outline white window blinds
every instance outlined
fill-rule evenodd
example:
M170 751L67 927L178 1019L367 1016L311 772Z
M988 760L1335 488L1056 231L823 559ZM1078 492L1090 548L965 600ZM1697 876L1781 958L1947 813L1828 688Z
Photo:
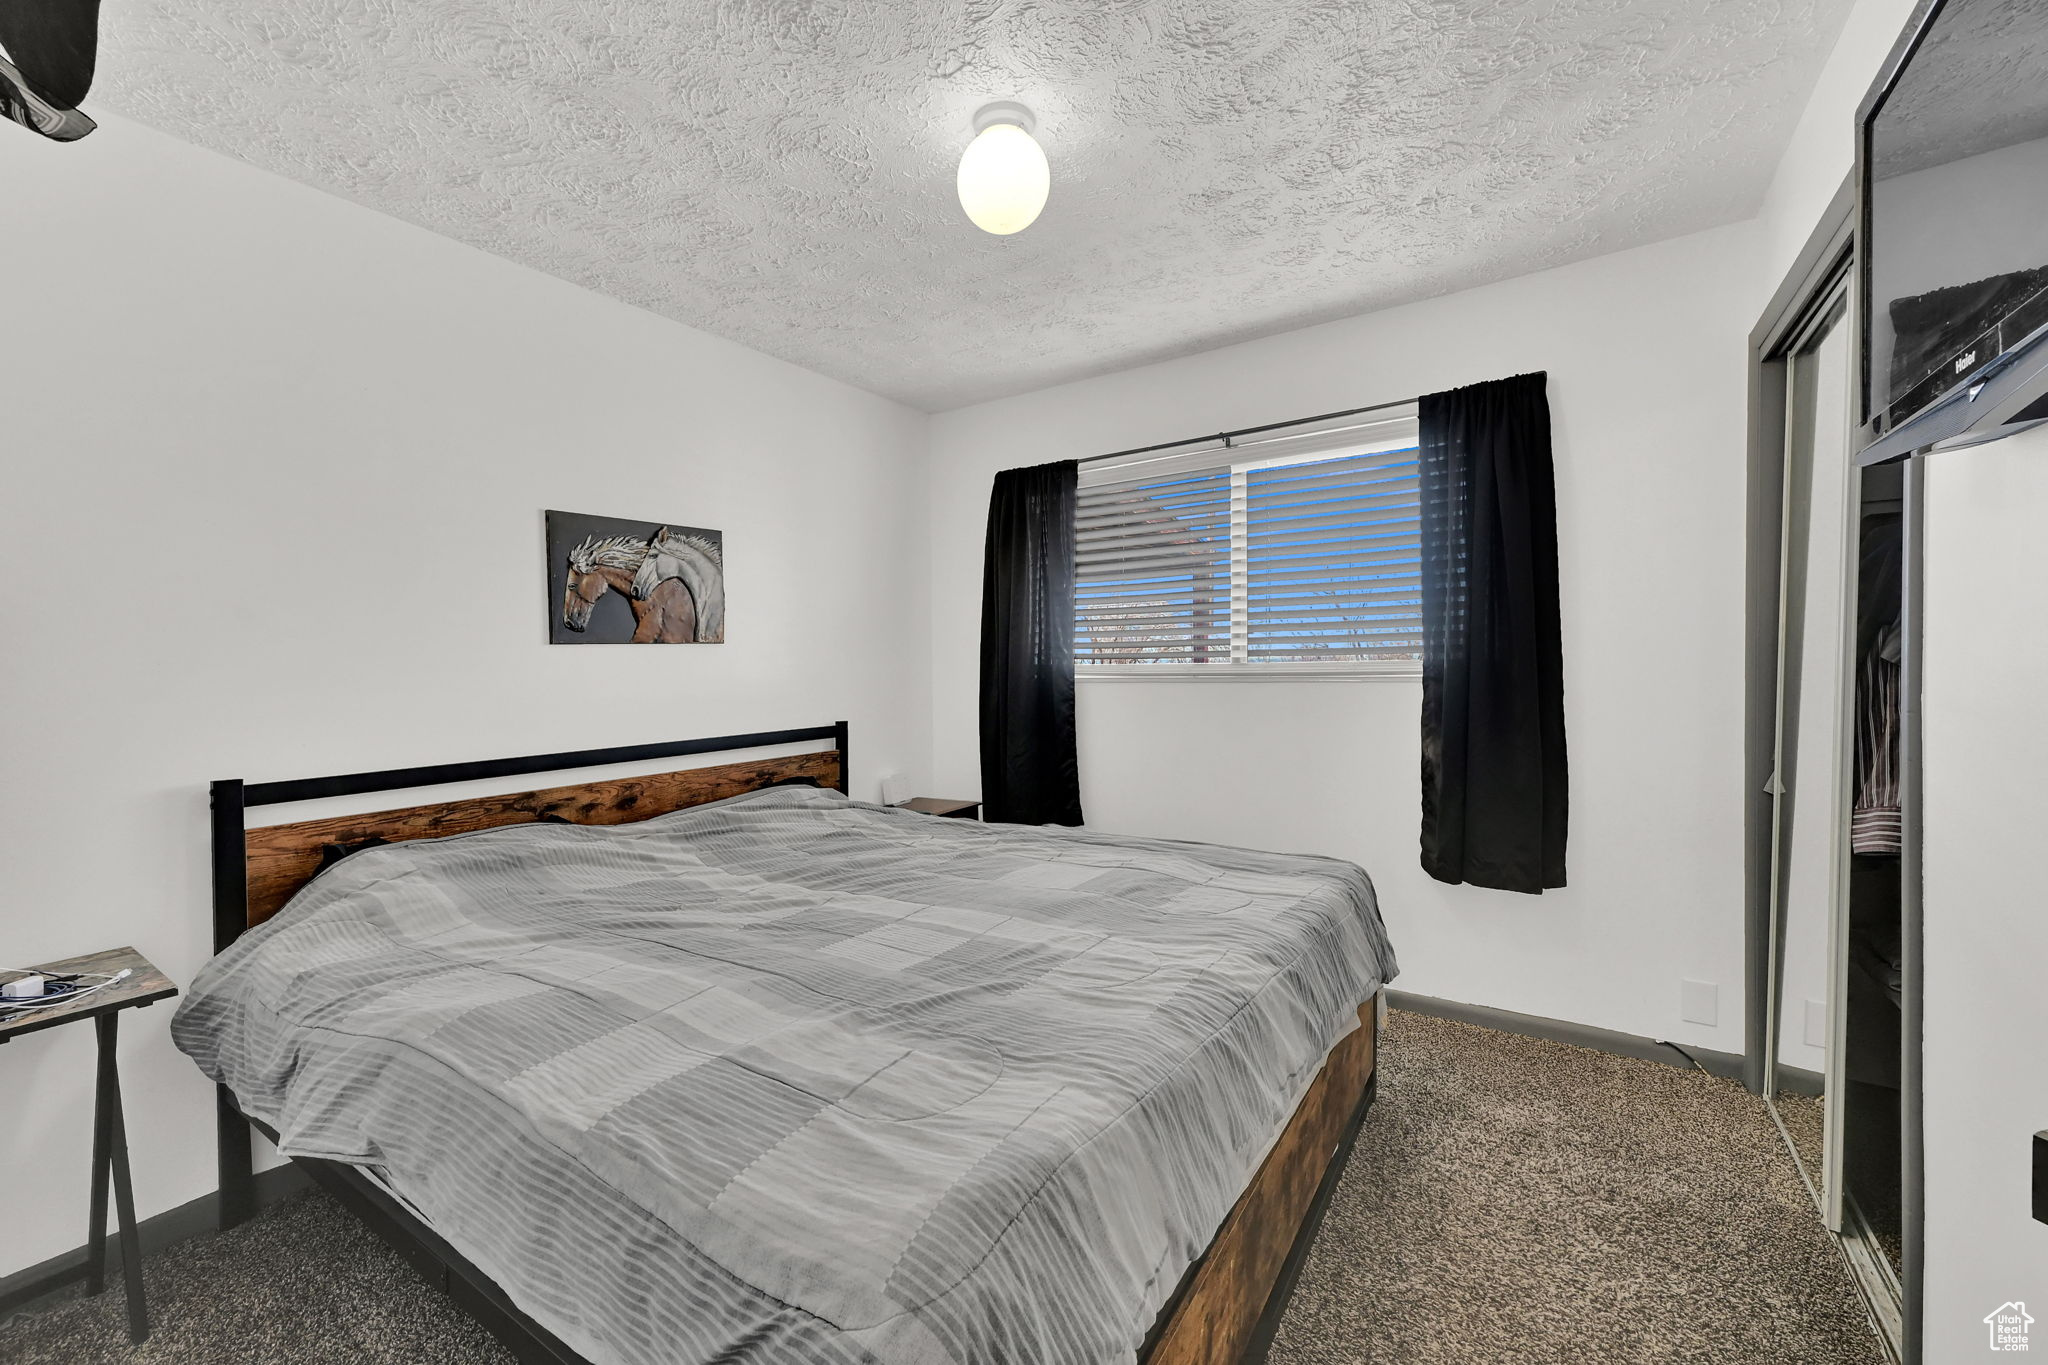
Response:
M1420 655L1419 509L1414 420L1409 416L1337 432L1320 432L1193 454L1084 468L1077 509L1076 659L1084 672L1177 676L1335 671L1413 673Z

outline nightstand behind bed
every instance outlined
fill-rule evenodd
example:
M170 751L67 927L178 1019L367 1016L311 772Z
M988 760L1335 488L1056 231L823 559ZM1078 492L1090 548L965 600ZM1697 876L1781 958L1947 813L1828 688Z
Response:
M32 967L32 973L62 976L83 973L110 975L128 969L133 975L67 1002L30 1010L0 1010L0 1045L26 1034L88 1018L94 1021L98 1043L92 1154L91 1215L87 1260L82 1270L89 1296L99 1294L105 1286L107 1204L110 1179L115 1202L132 1343L141 1344L149 1335L116 1054L118 1014L125 1009L143 1007L178 994L178 988L134 948L124 947Z
M953 818L979 820L981 804L977 799L973 801L943 798L917 797L900 803L898 808L943 818Z

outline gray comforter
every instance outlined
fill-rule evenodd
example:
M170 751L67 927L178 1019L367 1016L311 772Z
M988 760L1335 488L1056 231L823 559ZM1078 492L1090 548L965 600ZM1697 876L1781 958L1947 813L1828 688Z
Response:
M370 849L341 861L203 970L173 1021L176 1043L280 1135L285 1152L370 1166L538 1320L594 1362L628 1365L1126 1361L1248 1181L1328 1051L1395 967L1365 874L1338 860L929 817L784 787L617 828L531 825Z

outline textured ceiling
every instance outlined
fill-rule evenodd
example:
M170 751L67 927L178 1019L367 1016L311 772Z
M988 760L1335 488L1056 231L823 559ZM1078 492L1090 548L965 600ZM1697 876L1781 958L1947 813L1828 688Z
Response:
M127 0L106 7L102 75L92 103L670 317L931 410L957 405L1425 297L1745 217L1753 212L1849 0L883 0L807 4L743 0ZM979 104L1012 96L1035 108L1055 179L1044 217L1020 236L993 239L967 224L953 199L952 174Z

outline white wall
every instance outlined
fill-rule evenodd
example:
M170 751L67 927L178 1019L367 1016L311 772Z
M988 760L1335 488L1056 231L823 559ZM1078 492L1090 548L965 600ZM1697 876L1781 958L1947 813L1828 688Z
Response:
M1089 822L1101 828L1334 854L1358 861L1373 874L1410 991L1740 1051L1743 905L1740 848L1744 396L1743 339L1753 322L1754 233L1747 227L1717 230L1477 290L941 415L933 419L933 704L936 790L951 795L978 791L975 706L981 534L993 471L1427 392L1540 368L1550 375L1560 509L1566 699L1572 794L1569 888L1538 897L1438 884L1419 869L1419 682L1090 682L1080 685L1081 761ZM1721 984L1719 1028L1686 1025L1677 1017L1681 977Z
M921 414L111 118L92 139L61 148L11 130L0 138L0 259L8 268L0 336L0 443L8 474L0 508L0 762L0 938L7 962L37 961L130 942L185 981L210 953L204 784L214 777L276 778L852 720L856 794L893 766L920 773L926 761ZM731 599L729 644L652 650L547 646L540 513L545 507L692 522L725 531ZM68 1026L0 1048L0 1185L8 1215L0 1275L80 1245L86 1225L91 1030ZM167 1042L168 1007L126 1016L122 1049L140 1210L146 1216L213 1188L211 1087Z
M1848 16L1776 170L1757 218L1764 234L1764 261L1754 283L1758 312L1780 284L1854 164L1855 112L1918 0L1858 0Z
M2042 973L2048 958L2048 909L2039 870L2043 822L2048 819L2048 720L2043 713L2043 679L2048 677L2048 574L2043 571L2041 529L2048 516L2048 432L2033 431L1991 445L1938 455L1928 462L1924 716L1925 831L1924 840L1925 962L1926 1360L1973 1360L1986 1344L1981 1317L2008 1300L2022 1300L2048 1323L2048 1227L2030 1219L2030 1135L2048 1127L2048 996Z

